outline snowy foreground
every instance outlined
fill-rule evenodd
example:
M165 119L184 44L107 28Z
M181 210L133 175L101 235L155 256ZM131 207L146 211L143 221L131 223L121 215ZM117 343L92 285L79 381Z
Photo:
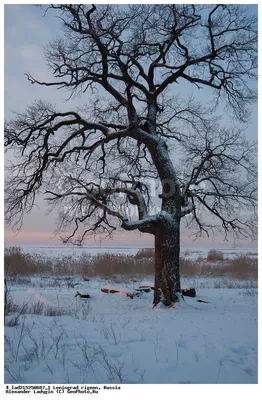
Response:
M185 302L168 309L161 306L152 309L152 293L144 293L138 298L131 299L122 294L106 294L100 291L101 286L108 284L133 290L140 282L114 283L101 279L93 279L88 282L74 278L79 284L72 288L62 284L58 286L52 286L51 278L39 279L31 277L31 287L24 285L10 286L12 299L17 302L27 304L36 314L24 314L19 317L18 325L5 328L5 383L41 384L82 384L121 383L126 384L223 383L257 383L257 288L211 288L214 285L196 284L197 298L185 298ZM74 298L76 291L90 294L90 299ZM199 303L197 299L205 300L209 303ZM16 315L11 314L7 317L8 321ZM62 283L67 281L60 278Z

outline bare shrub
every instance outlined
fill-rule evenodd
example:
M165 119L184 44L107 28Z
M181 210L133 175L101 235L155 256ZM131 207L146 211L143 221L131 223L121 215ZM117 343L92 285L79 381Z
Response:
M244 297L246 299L244 300L249 300L251 297L255 299L257 299L258 295L258 291L257 288L245 288L247 289L242 290L244 289L238 291L238 294Z
M207 261L212 262L223 261L224 257L223 253L220 251L218 251L213 249L209 251L207 257Z
M84 301L80 300L82 301L77 302L77 304L70 308L69 314L74 318L77 319L82 320L86 320L92 316L92 307L89 301Z
M6 318L8 311L8 304L10 293L10 291L7 285L7 280L5 276L4 281L4 323L5 325Z
M73 288L75 287L76 283L73 282L73 277L71 276L67 277L64 277L63 280L65 285L68 289Z
M9 279L10 283L14 285L28 286L32 287L33 285L31 278L17 275L13 275L9 277Z
M40 301L33 303L29 308L28 306L27 313L30 314L40 315L49 316L57 316L70 315L70 311L65 309L61 307L57 307L47 304L44 303Z
M5 321L5 326L10 327L14 327L18 325L19 319L16 315L15 317L9 318L9 319Z
M224 288L234 289L238 287L240 287L239 286L238 282L233 281L225 278L220 278L222 279L216 279L213 284L213 287L217 289Z
M102 332L103 332L105 339L107 339L107 340L110 345L114 345L117 346L120 344L121 340L121 334L117 335L117 334L113 327L112 322L109 329L105 327L104 327Z
M38 301L34 303L33 303L30 308L30 314L41 315L45 314L44 313L44 308L45 306L43 302L39 301Z
M11 314L13 313L20 312L21 310L21 305L20 305L12 299L14 298L9 297L7 300L5 310L5 314L6 316Z
M152 248L144 248L140 249L134 257L135 258L137 259L142 258L154 258L155 254L155 250Z
M19 320L21 315L28 314L50 316L56 316L71 315L71 311L59 306L53 306L40 301L35 302L31 303L32 297L27 301L25 301L21 304L14 301L9 294L5 300L4 309L4 322L6 326L10 327L18 325ZM7 319L7 316L11 315L11 317Z
M103 368L107 371L108 379L109 377L110 382L115 382L119 379L119 383L123 383L124 377L123 370L124 366L124 362L122 362L118 359L114 357L109 357L105 352L101 345L99 347L99 353L100 357L99 362Z
M12 371L11 370L9 367L10 366L5 365L4 368L8 373L11 377L14 382L19 383L23 382L23 378L24 379L20 372L20 367L18 372Z
M14 301L11 295L10 294L10 290L8 286L8 282L6 276L4 279L4 325L9 327L13 327L18 325L19 319L21 315L25 313L28 308L28 304L24 301L22 305ZM9 315L13 315L11 317L7 319Z

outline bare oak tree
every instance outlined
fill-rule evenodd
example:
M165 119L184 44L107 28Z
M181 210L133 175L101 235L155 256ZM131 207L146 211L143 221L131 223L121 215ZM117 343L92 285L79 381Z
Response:
M5 145L16 152L17 158L11 167L10 176L6 183L6 218L8 223L22 223L23 215L32 209L37 193L44 190L49 203L57 207L59 218L58 231L70 232L65 239L79 244L89 235L97 232L111 236L119 226L125 230L134 230L155 235L155 282L154 305L160 301L159 288L161 288L166 306L178 301L181 293L179 264L181 219L186 216L187 224L195 224L199 235L221 226L226 236L232 231L237 236L251 237L255 224L257 176L256 169L256 144L248 141L240 128L249 118L249 106L256 98L257 44L257 20L243 5L162 5L53 5L47 8L59 13L63 26L63 37L55 40L46 47L45 56L54 78L51 82L41 82L28 73L27 78L33 84L65 88L71 95L80 95L88 101L78 110L60 111L52 104L39 100L5 124ZM152 212L152 197L148 183L151 178L159 181L160 211ZM215 111L224 104L234 121L228 129ZM201 93L201 102L190 95L186 97L187 89ZM136 220L128 215L129 206L136 207ZM207 96L210 105L207 109L203 96Z

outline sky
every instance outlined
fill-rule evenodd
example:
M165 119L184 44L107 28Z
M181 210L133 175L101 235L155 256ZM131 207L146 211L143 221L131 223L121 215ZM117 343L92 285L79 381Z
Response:
M52 12L43 17L43 11L36 6L16 4L18 5L5 5L4 50L5 85L4 90L4 113L6 118L11 117L13 111L22 112L26 106L39 97L59 104L60 108L72 108L78 104L78 100L70 100L70 104L66 102L66 94L52 87L47 88L35 85L31 85L24 74L29 72L40 80L50 80L51 75L45 64L42 47L60 33L60 22ZM25 217L23 227L16 236L10 228L6 227L4 240L7 245L20 244L59 244L62 240L53 237L55 214L47 215L43 200L39 199L31 214ZM149 235L141 235L137 232L119 232L115 237L114 241L106 242L106 245L119 246L153 246L153 237ZM206 239L201 240L192 244L192 238L184 231L181 240L183 246L220 247L223 243L222 237L216 236L215 241ZM254 107L252 122L249 128L250 135L256 137L257 133L257 120L256 107ZM86 243L94 246L100 244L91 240ZM254 247L256 244L244 243Z

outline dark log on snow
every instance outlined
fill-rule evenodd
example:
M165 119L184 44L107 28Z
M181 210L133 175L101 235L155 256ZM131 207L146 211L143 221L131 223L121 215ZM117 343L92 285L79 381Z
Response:
M117 293L124 294L132 299L133 299L133 296L137 294L136 293L128 291L128 290L120 288L116 288L105 286L101 288L101 291L105 293Z
M183 287L181 291L183 296L194 297L196 296L196 290L193 288L187 288L183 289Z
M81 294L81 293L77 291L74 297L78 297L79 296L81 298L90 298L90 295L88 294Z
M154 290L154 283L150 281L142 281L139 286L139 289L145 288L149 289L149 288L153 290Z
M181 292L183 296L194 297L196 296L196 292L195 288L191 288L186 286L181 285ZM154 290L154 283L152 282L146 281L142 281L139 286L139 290L144 290L144 292L147 288L148 290L150 289Z
M146 292L147 293L151 291L151 288L145 287L146 288L142 287L137 288L139 289L134 289L138 292Z

